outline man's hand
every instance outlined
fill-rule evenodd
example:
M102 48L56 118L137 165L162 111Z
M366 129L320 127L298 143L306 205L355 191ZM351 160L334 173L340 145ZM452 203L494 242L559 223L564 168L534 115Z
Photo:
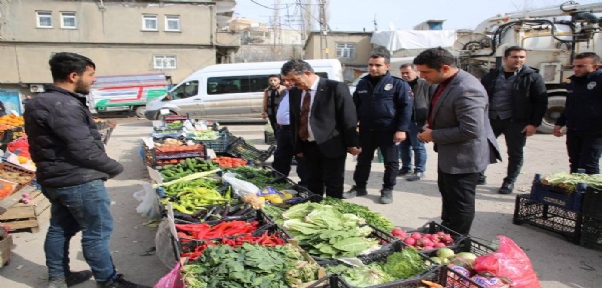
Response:
M348 153L349 153L354 156L356 156L361 153L362 149L358 147L348 147L347 149Z
M267 117L267 113L266 112L262 112L262 119L264 119L264 121Z
M555 125L553 131L553 135L557 137L562 137L564 134L562 130L563 126Z
M429 143L433 141L432 134L432 129L428 128L428 126L424 126L423 128L423 132L419 133L418 135L418 139L426 143Z
M405 131L397 131L394 135L394 137L393 142L398 143L399 143L403 142L406 138L407 136Z
M527 137L533 136L536 132L537 127L536 127L533 125L527 125L521 132L521 133L525 133Z

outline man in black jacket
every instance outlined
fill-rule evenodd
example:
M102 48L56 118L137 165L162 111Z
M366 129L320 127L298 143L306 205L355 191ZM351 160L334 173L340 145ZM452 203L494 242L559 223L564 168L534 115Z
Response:
M354 177L355 185L343 197L350 198L367 195L366 185L371 171L371 163L374 157L375 150L379 147L383 156L385 169L380 201L383 204L390 204L393 200L392 190L396 184L396 178L399 166L398 145L405 140L409 131L413 105L412 92L408 83L401 79L390 75L390 57L383 54L373 54L369 60L369 74L360 80L353 95L353 99L356 106L359 123L360 146L362 150L358 157Z
M431 95L434 91L433 86L418 76L415 65L411 63L407 63L400 66L400 72L403 79L409 83L413 93L413 111L410 126L410 132L406 140L400 144L400 156L402 163L398 176L405 176L411 174L405 179L409 181L416 181L422 179L426 170L427 154L424 142L418 140L418 135L426 122ZM412 158L414 158L414 169L412 173Z
M489 97L489 119L496 138L503 134L506 140L508 159L507 174L498 193L503 194L509 194L513 192L514 184L524 163L523 149L526 143L526 138L535 134L537 128L541 123L547 107L548 101L546 88L542 76L529 67L524 65L527 56L526 49L512 45L504 51L503 66L490 72L482 78L481 82L486 89ZM485 182L484 171L481 175L481 185Z
M309 190L318 195L323 195L325 189L327 197L342 198L343 192L346 152L356 156L360 151L356 129L357 121L356 111L348 88L344 83L321 78L313 72L313 68L306 62L302 60L290 60L283 65L280 72L285 80L297 86L289 91L290 121L293 137L295 152L298 156L305 156L308 174L307 181Z
M124 280L122 274L117 274L112 261L109 245L113 222L110 212L110 199L103 182L120 174L124 167L107 155L100 135L86 105L86 99L83 95L88 94L95 79L95 65L89 58L73 53L57 53L49 61L54 84L46 86L46 91L27 103L24 115L26 132L28 136L31 156L37 167L36 176L44 194L51 202L51 219L44 246L49 274L49 288L64 288L84 282L93 275L99 287L143 287ZM84 258L93 271L71 272L69 268L69 241L78 231L82 231L82 247Z
M565 108L554 127L554 135L560 138L563 134L562 129L566 125L567 140L566 144L568 152L570 165L570 172L575 173L580 169L585 169L586 174L600 174L599 162L602 152L602 71L598 70L601 64L600 56L592 52L586 52L576 55L573 64L574 75L570 77L570 83L568 84Z

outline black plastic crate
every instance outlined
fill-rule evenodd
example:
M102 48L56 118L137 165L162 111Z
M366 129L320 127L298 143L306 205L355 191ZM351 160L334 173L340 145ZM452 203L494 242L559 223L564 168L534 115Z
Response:
M582 211L583 198L586 188L585 184L581 183L577 186L576 190L569 194L566 190L556 186L546 185L541 182L541 174L536 174L534 178L530 195L530 199L545 204L560 207L571 211L578 212Z
M562 235L574 244L579 244L581 237L582 214L577 212L572 211L556 206L538 202L530 199L528 195L517 195L515 205L513 220L513 224L519 225L523 224L527 224L552 232Z
M454 250L457 249L459 244L466 236L454 231L453 230L433 221L431 221L419 228L414 230L407 231L408 237L414 232L418 232L424 234L436 234L439 232L443 232L450 235L455 242L451 245L445 247ZM431 254L432 252L436 252L439 248L427 250L419 250L420 253L427 254Z
M299 185L283 174L277 171L270 166L265 166L264 164L263 169L267 169L271 171L272 175L276 180L274 181L277 183L288 183L290 186L289 190L297 191L297 195L292 199L287 200L281 204L269 204L282 208L287 209L294 205L295 205L307 202L319 202L323 200L323 196L315 194L310 191L305 187Z
M428 268L423 272L411 278L396 280L391 282L378 285L368 286L368 288L409 288L424 287L422 280L427 280L435 282L440 279L440 272L441 266L435 265ZM395 252L401 252L406 246L399 241L395 241L391 247L391 249L377 252L370 254L370 256L362 258L358 257L365 265L375 262L382 262L386 261L387 257ZM354 286L349 285L344 279L338 275L332 275L332 283L330 287L338 287L342 288L344 287L353 288ZM342 264L346 264L336 260L322 265L327 266ZM419 254L425 261L429 261L429 258L419 253Z
M263 151L258 149L245 141L244 138L240 137L231 143L229 145L226 152L227 153L235 157L242 158L246 160L251 160L257 165L261 165L268 159L269 159L275 150L276 147L274 145L270 146L267 150Z
M278 142L277 141L275 134L270 132L264 131L264 142L265 144L274 145Z
M583 207L582 212L584 217L590 217L600 219L602 219L602 189L592 187L588 186L585 193L583 203Z
M227 151L228 145L228 141L227 134L223 133L219 133L219 135L217 139L209 140L202 140L196 141L194 142L199 142L204 144L207 148L214 150L215 153L223 153Z
M592 249L602 250L602 219L598 218L589 217L584 215L583 220L581 234L581 245L588 248L594 248Z

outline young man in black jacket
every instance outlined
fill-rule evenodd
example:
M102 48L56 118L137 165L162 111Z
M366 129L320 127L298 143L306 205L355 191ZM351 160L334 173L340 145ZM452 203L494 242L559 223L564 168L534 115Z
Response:
M89 58L73 53L56 53L49 61L54 84L46 86L46 91L26 104L24 116L31 156L37 167L36 176L44 194L51 202L51 218L44 247L49 275L49 288L66 288L86 281L93 275L99 287L143 287L124 280L122 275L117 273L113 264L109 244L113 226L113 220L110 213L110 198L103 182L120 174L123 170L123 166L107 156L100 135L86 105L86 97L95 79L95 65ZM92 271L71 272L69 268L69 241L78 231L82 231L82 245L83 255Z
M504 51L503 66L490 72L480 80L487 91L489 98L489 119L496 138L503 134L506 140L508 159L507 174L498 193L503 194L509 194L513 192L514 184L524 163L523 149L526 143L526 138L535 134L537 128L541 123L548 104L546 87L541 75L529 67L524 65L527 56L526 49L512 45ZM484 171L481 176L481 185L485 182Z
M407 82L399 78L390 75L390 57L383 54L373 54L369 60L369 75L365 76L358 84L353 96L358 116L360 146L362 150L357 159L357 163L354 175L355 186L342 196L347 199L367 195L366 185L370 174L371 164L375 151L378 147L383 154L385 170L380 200L381 204L390 204L393 200L392 190L396 184L396 178L399 168L398 145L405 140L409 131L412 113L413 102L411 89Z
M577 54L573 62L574 76L569 77L571 82L568 84L565 108L554 127L554 135L560 138L563 134L562 129L565 125L567 138L566 142L569 158L571 173L576 173L578 169L585 169L587 174L600 174L599 162L602 152L602 71L599 70L601 62L600 56L592 52L586 52Z

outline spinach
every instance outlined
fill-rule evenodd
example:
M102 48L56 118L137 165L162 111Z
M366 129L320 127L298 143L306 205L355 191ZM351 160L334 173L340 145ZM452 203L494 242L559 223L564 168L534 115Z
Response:
M249 244L236 248L226 245L208 247L197 261L184 266L182 272L186 287L193 288L236 287L264 287L269 288L294 287L306 282L316 280L316 274L319 267L306 261L297 249L288 244L283 246L267 247Z

